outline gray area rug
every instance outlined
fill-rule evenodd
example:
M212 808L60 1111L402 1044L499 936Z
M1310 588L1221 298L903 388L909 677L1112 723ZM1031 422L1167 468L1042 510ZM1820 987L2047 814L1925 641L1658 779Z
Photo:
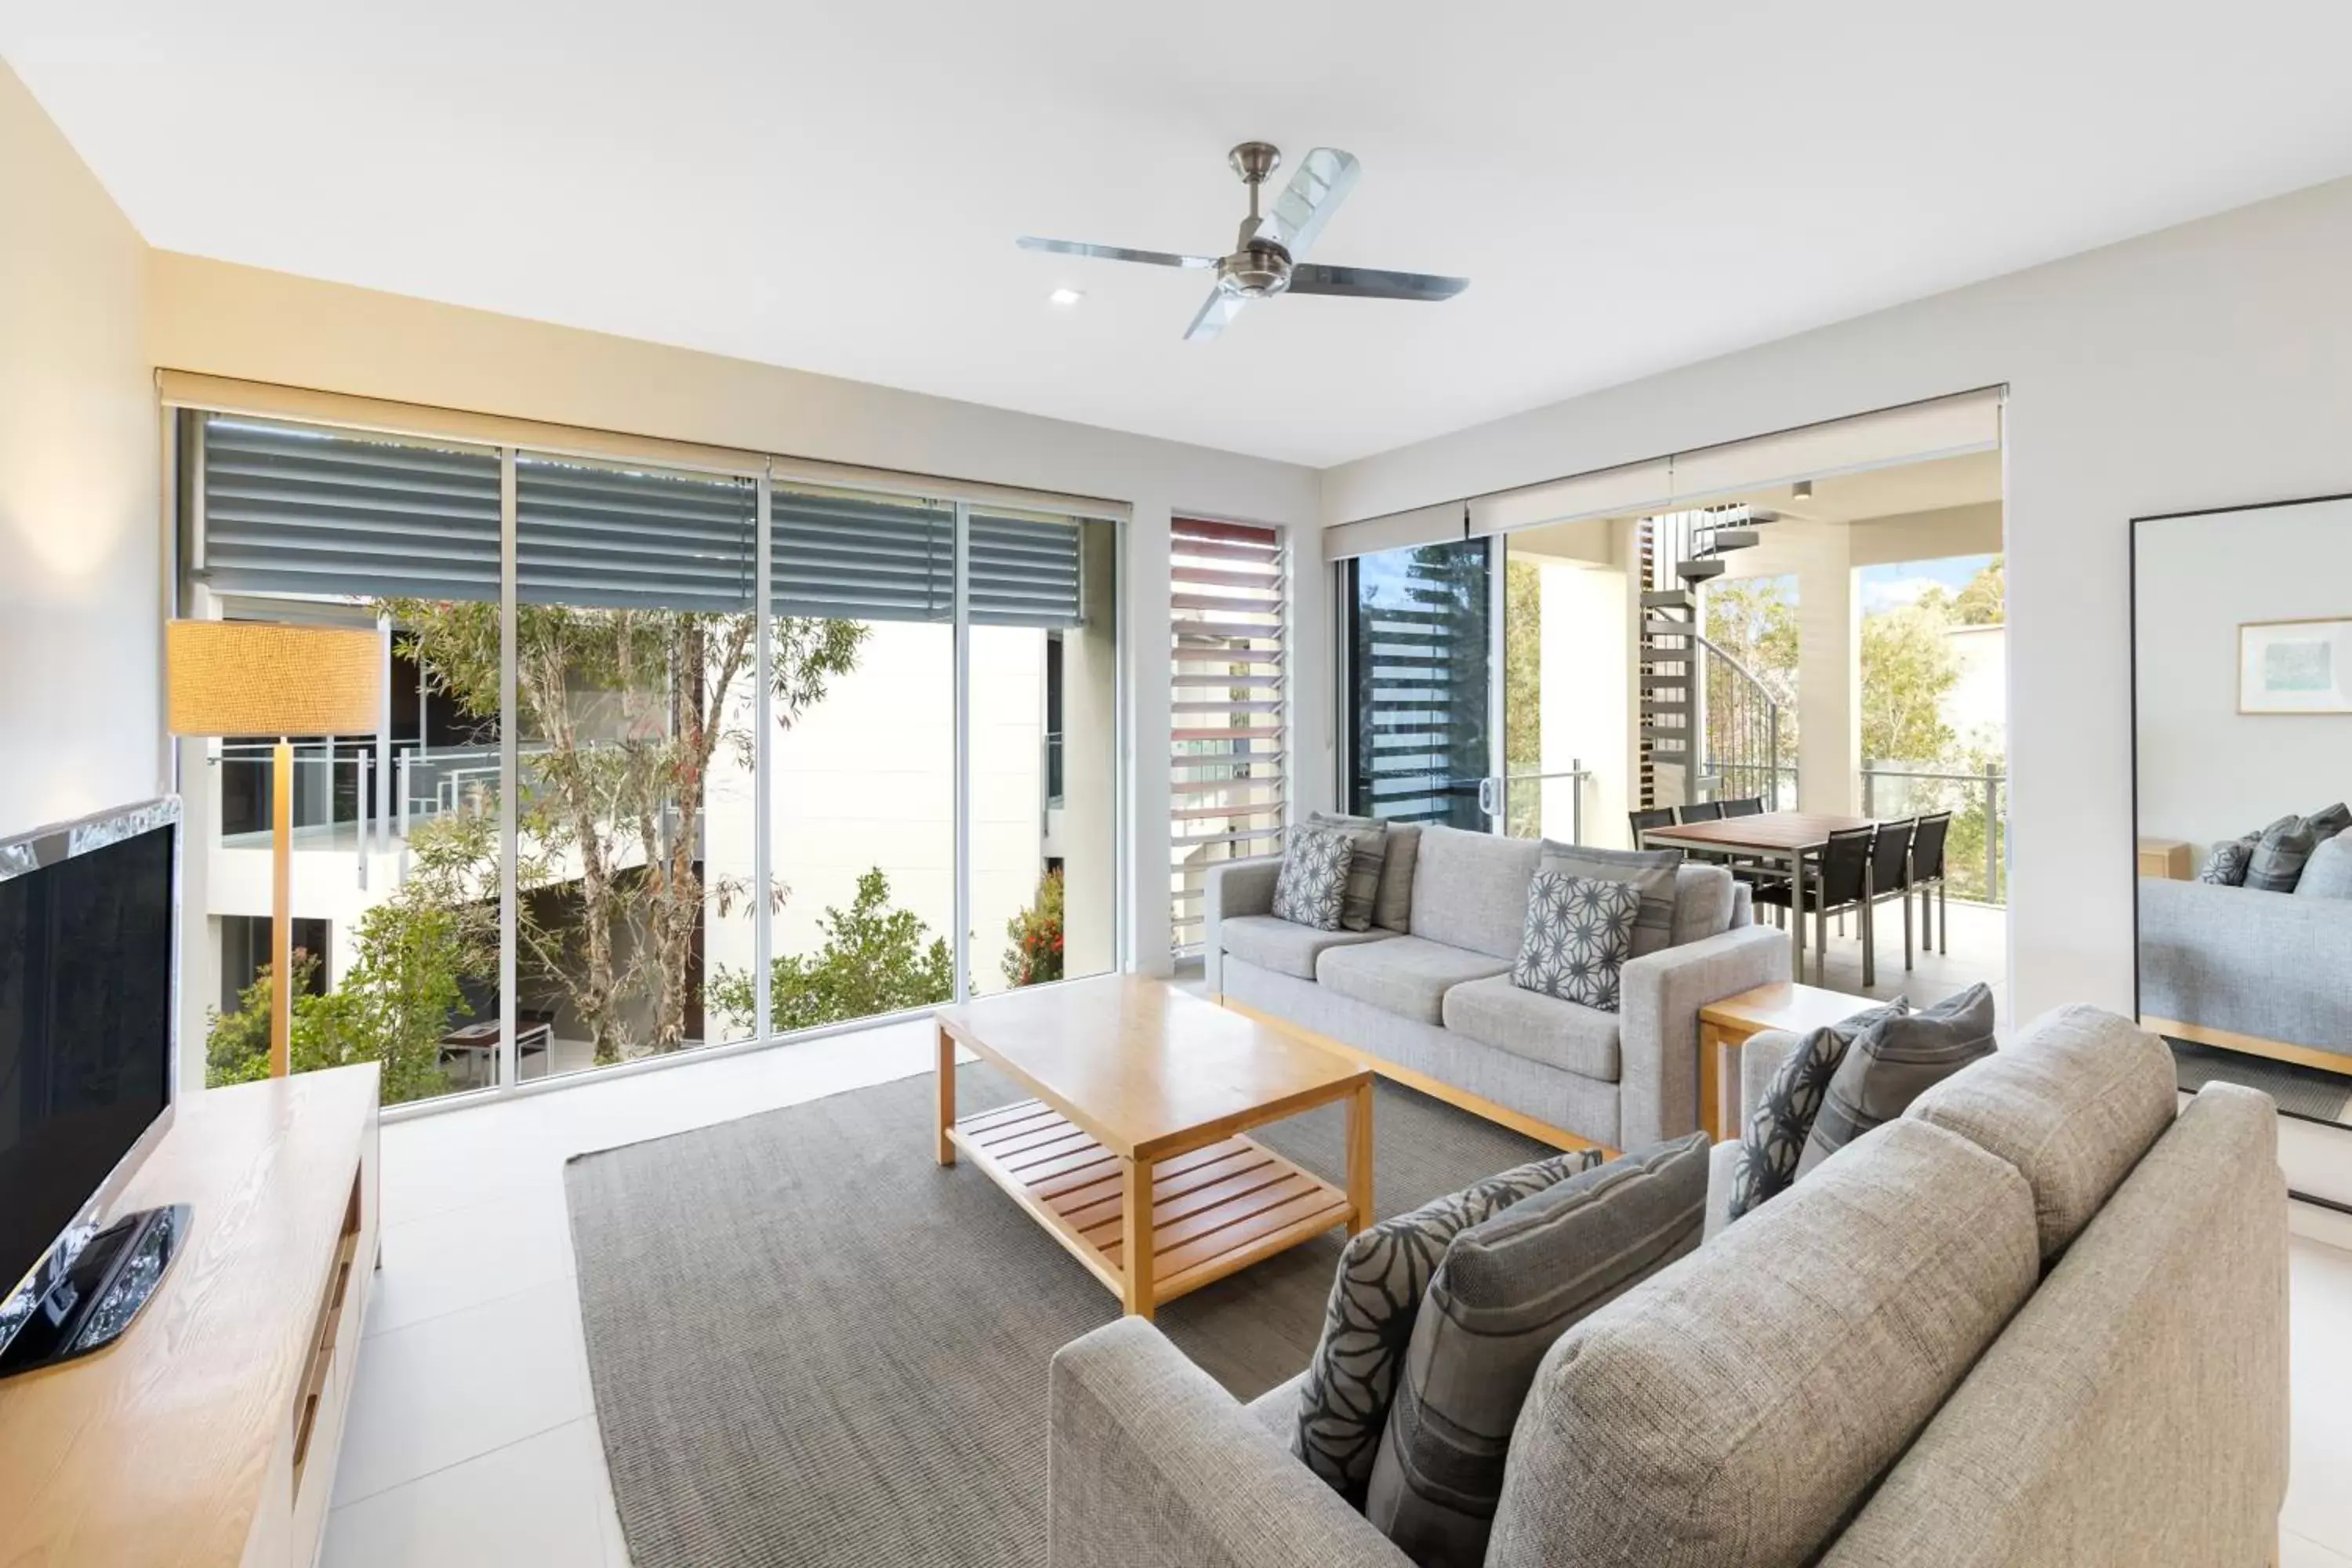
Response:
M2211 1080L2238 1084L2269 1093L2282 1113L2336 1124L2352 1124L2352 1077L2296 1064L2165 1037L2175 1056L2179 1087L2191 1094Z
M1042 1564L1045 1552L1048 1363L1055 1349L1118 1315L1111 1296L1007 1195L968 1163L943 1170L931 1160L933 1083L922 1076L572 1160L565 1174L594 1401L621 1521L636 1568L862 1564ZM1314 1345L1341 1243L1337 1230L1167 1305L1158 1321L1174 1342L1239 1398L1250 1398L1300 1371ZM1381 1083L1375 1110L1377 1208L1391 1215L1549 1152L1543 1146L1429 1099ZM1343 1178L1343 1112L1334 1105L1253 1134L1327 1179ZM992 1068L964 1067L958 1092L965 1114L1024 1097Z

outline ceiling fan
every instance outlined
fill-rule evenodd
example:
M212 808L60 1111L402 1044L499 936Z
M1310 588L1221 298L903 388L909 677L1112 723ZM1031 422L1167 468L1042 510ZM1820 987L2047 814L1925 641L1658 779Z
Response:
M1022 248L1217 273L1215 287L1184 334L1191 341L1211 340L1251 300L1287 292L1430 301L1448 300L1467 288L1467 279L1309 263L1303 257L1360 176L1360 163L1350 153L1318 147L1307 153L1267 215L1260 214L1260 186L1281 162L1278 148L1264 142L1245 142L1232 149L1228 160L1249 191L1250 212L1240 226L1234 252L1217 258L1025 237L1017 240Z

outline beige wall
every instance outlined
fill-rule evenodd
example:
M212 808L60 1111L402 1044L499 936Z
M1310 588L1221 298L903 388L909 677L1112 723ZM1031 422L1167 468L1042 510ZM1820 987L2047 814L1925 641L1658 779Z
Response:
M155 794L163 783L158 626L163 605L157 431L144 344L144 243L14 74L0 63L0 837Z

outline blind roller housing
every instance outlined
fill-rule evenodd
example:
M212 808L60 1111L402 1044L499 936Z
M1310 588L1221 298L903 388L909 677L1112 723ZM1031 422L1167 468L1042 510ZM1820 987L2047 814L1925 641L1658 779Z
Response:
M756 486L750 481L610 468L526 456L517 461L517 595L522 603L747 614L756 602Z
M499 458L497 452L431 446L347 433L213 416L203 424L201 580L217 592L495 601L499 595Z

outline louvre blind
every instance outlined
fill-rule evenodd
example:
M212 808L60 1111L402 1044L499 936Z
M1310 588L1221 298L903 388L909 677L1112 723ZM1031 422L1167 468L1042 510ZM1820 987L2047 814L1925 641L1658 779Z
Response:
M1180 957L1199 952L1202 938L1202 891L1208 865L1272 852L1279 847L1284 817L1285 720L1284 607L1286 558L1281 535L1272 529L1180 519L1173 525L1171 549L1171 911L1173 948Z
M419 444L336 430L213 416L204 419L200 487L204 506L199 578L218 592L496 601L499 593L499 458L496 451Z
M946 501L904 500L840 492L777 489L771 500L775 614L873 621L948 621L953 614L954 507ZM1081 624L1078 525L1064 520L972 511L970 516L971 619L974 625L1066 628Z
M1080 624L1079 539L1077 525L1066 521L974 511L970 515L971 620L975 625L1065 629Z
M756 486L750 480L629 469L524 455L517 459L517 595L521 602L604 607L738 613L750 611L756 600Z

